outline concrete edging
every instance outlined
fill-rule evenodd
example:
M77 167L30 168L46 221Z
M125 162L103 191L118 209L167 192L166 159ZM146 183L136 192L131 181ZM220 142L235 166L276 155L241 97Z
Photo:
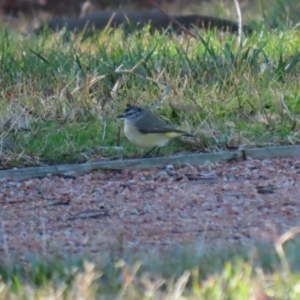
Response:
M226 162L246 159L248 156L256 159L271 158L279 157L279 158L300 156L300 145L289 145L287 146L279 146L260 148L253 148L242 150L226 151L211 153L183 154L171 156L158 157L138 159L123 159L111 161L88 162L82 164L47 166L22 168L18 169L0 170L0 179L12 178L13 179L22 180L32 178L40 178L55 175L69 175L73 173L83 174L95 170L134 168L139 169L144 169L158 167L162 167L168 164L178 165L183 164L202 165L208 162Z

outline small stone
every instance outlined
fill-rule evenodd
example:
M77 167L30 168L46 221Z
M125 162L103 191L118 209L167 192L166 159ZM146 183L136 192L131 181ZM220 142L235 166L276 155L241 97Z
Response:
M209 160L205 161L203 164L203 166L207 166L205 167L210 166L212 165L212 162Z
M139 213L139 211L135 208L134 207L131 211L131 215L138 215Z
M205 202L200 206L203 207L205 209L206 209L210 208L210 204L206 202Z
M104 189L100 187L96 189L95 192L101 195L104 194Z
M16 182L13 181L9 182L7 184L8 187L12 187L17 188L21 187L22 184L20 182Z
M166 164L166 169L169 170L174 170L174 166L172 164L168 164L167 166Z
M166 171L160 171L157 175L158 178L163 178L168 177L168 175Z
M103 200L102 196L98 194L97 194L93 197L92 201L95 202L99 202Z
M145 205L143 209L143 212L146 213L153 213L153 208L149 205Z

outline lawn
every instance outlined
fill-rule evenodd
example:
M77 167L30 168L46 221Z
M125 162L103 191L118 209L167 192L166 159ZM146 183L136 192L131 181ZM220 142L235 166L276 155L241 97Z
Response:
M96 260L91 261L87 258L56 255L57 257L42 260L37 258L30 258L25 265L18 263L2 265L0 271L2 277L0 295L0 299L126 299L130 300L151 299L249 299L299 299L300 290L299 271L299 257L298 253L299 245L299 241L288 243L282 255L269 245L262 244L255 247L226 248L214 250L205 247L198 249L179 248L166 254L160 255L155 254L144 256L118 252L105 253ZM285 266L287 260L292 266L291 270Z
M0 115L1 137L5 138L2 149L3 167L11 167L46 164L71 163L120 156L115 146L123 146L121 155L126 158L136 156L141 151L128 143L124 136L121 121L115 118L129 103L147 106L167 121L196 136L196 141L186 142L175 141L164 148L164 153L208 151L270 145L295 144L300 140L298 116L300 111L299 98L299 31L291 26L284 29L267 30L257 24L257 29L251 37L244 37L240 48L236 45L236 37L213 32L197 32L198 40L189 36L179 37L175 34L150 33L149 28L129 34L124 33L121 29L113 31L109 29L86 38L66 32L53 35L46 30L40 36L15 34L4 28L0 33L1 61L1 100Z

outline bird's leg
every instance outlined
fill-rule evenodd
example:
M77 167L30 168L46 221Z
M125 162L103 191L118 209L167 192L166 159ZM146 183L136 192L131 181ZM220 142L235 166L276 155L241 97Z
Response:
M149 154L158 147L156 146L152 148L141 157L143 158L147 158L151 157ZM158 150L156 154L157 155L159 151L160 148L158 148Z

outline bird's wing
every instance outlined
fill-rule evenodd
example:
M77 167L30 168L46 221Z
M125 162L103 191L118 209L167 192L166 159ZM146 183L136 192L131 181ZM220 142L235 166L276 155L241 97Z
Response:
M183 131L178 129L172 125L167 123L166 123L157 117L151 114L152 115L147 116L147 122L145 122L142 118L138 120L137 119L136 125L141 133L149 134L150 133L164 133L171 132L186 133Z

